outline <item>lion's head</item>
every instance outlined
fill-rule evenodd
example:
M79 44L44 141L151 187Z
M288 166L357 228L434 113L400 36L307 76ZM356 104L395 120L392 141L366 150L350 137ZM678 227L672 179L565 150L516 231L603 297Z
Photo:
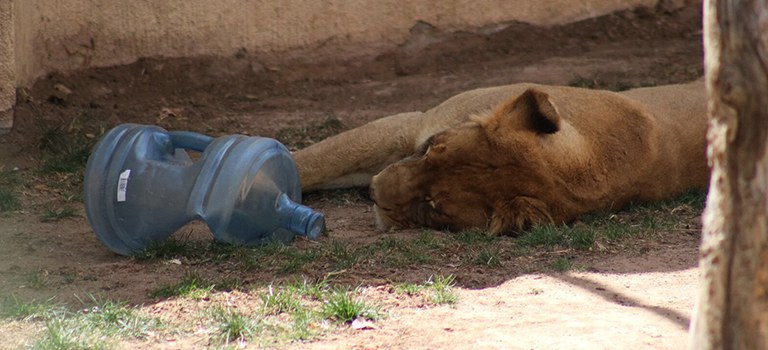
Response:
M456 230L474 228L487 228L493 233L512 233L526 229L533 224L553 221L561 209L551 205L552 199L563 185L550 171L551 150L546 149L555 143L551 140L564 128L570 127L561 116L547 93L535 89L530 89L497 107L490 115L473 118L472 122L434 135L421 145L415 154L389 166L373 178L371 185L371 196L374 201L378 227L382 229L424 226L440 229Z

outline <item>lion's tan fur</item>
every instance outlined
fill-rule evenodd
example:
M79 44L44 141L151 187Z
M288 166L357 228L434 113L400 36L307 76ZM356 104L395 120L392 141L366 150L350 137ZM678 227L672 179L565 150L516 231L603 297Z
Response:
M304 189L367 185L371 182L372 197L376 203L377 221L382 228L420 226L455 229L488 228L495 233L514 232L540 222L568 222L589 211L619 208L634 200L649 201L666 198L692 187L703 187L709 177L705 159L706 99L703 82L636 89L620 93L567 87L521 84L473 90L460 94L425 112L410 112L387 117L328 139L295 154Z

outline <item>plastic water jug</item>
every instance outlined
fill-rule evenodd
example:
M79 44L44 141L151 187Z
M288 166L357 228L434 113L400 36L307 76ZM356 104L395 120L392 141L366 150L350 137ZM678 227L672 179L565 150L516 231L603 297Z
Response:
M288 150L278 141L267 138L233 135L214 138L193 132L181 131L169 132L159 127L133 124L122 124L108 131L95 146L86 166L84 203L88 220L99 239L111 250L122 255L131 255L144 249L154 242L166 239L185 224L196 219L205 221L216 239L234 244L253 245L272 240L286 242L299 234L314 239L324 231L324 218L322 214L300 204L301 194L298 171ZM192 161L186 150L202 152L198 160Z

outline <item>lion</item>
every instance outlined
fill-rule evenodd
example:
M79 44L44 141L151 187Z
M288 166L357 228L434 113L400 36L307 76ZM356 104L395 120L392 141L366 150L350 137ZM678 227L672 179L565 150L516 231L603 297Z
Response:
M459 94L425 112L407 112L386 117L334 136L295 153L303 191L368 185L377 227L382 230L417 227L451 230L482 229L494 234L518 234L537 224L566 224L589 212L619 209L634 201L648 202L669 198L688 189L705 187L710 176L706 158L706 96L703 80L692 83L633 89L620 93L582 88L525 83L477 89Z

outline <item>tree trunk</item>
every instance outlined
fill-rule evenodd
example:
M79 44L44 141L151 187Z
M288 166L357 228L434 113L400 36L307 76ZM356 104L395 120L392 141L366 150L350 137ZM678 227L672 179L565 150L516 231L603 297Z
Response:
M700 260L702 272L698 301L692 322L692 349L768 349L768 206L767 201L768 141L768 3L764 0L704 0L704 27L706 82L709 96L708 156L712 171L708 201L703 217L704 223Z

